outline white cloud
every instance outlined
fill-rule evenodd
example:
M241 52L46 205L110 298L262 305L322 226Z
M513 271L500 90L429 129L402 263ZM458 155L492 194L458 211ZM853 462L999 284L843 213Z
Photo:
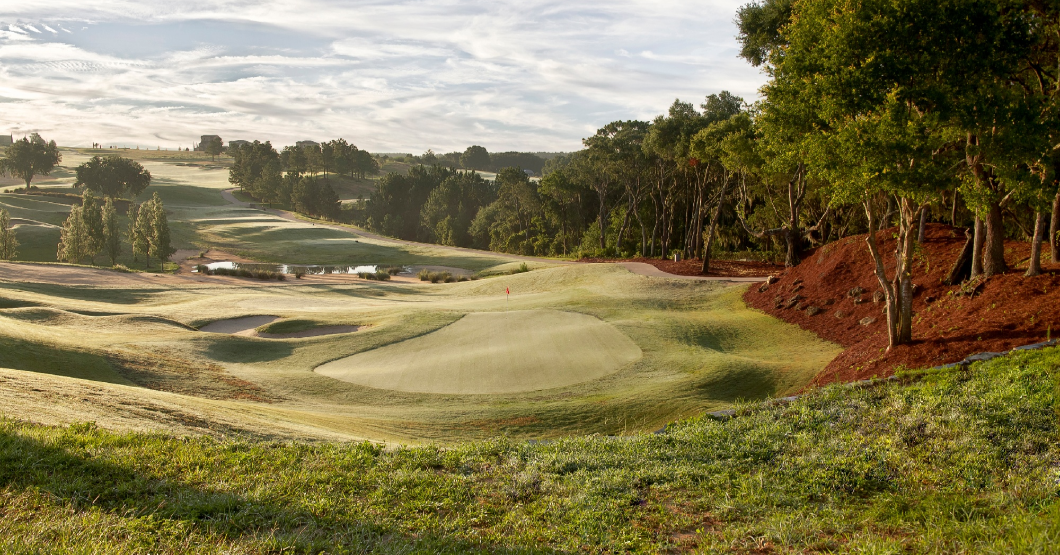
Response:
M569 150L579 148L581 138L614 119L648 119L665 110L675 97L697 103L724 88L752 100L764 77L737 57L732 16L743 0L577 3L546 0L457 2L450 0L347 1L341 0L185 0L181 2L53 0L45 10L22 3L0 7L0 63L0 132L36 130L64 144L119 143L186 147L202 133L216 132L226 138L262 138L282 145L304 138L326 139L340 136L374 151L446 151L477 143L494 150Z

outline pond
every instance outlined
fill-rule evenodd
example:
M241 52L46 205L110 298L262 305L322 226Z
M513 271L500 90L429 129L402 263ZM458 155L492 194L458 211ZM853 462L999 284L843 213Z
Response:
M293 275L299 273L307 275L342 274L348 274L375 273L379 270L385 270L389 268L381 265L308 265L256 263L243 263L227 261L204 264L210 270L234 270L265 271ZM401 273L410 273L411 269L407 266L401 266ZM192 272L198 272L198 267L194 267Z

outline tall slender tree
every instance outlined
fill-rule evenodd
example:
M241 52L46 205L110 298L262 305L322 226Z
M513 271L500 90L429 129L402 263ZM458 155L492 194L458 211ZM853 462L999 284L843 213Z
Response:
M17 248L19 244L17 240L15 231L11 225L9 213L6 209L0 209L0 260L11 260L17 257Z

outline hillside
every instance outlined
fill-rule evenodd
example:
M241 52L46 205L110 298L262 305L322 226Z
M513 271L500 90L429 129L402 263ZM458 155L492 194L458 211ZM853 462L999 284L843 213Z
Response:
M872 271L873 266L864 235L848 237L805 254L802 264L777 274L779 280L771 285L751 288L743 296L748 305L813 332L846 348L813 381L818 385L891 375L898 368L932 367L962 360L968 355L981 352L996 352L1045 340L1060 330L1060 275L1060 265L1043 261L1043 275L1031 278L1023 277L1031 245L1019 242L1006 242L1006 257L1011 270L1006 274L988 279L976 288L971 284L948 286L941 284L965 243L963 230L939 224L930 224L914 265L913 342L887 351L884 304L875 292L883 293ZM882 230L878 236L889 276L894 271L893 230Z
M786 405L740 407L732 420L693 419L672 424L665 433L614 439L596 436L536 444L499 439L456 446L388 449L366 443L281 443L220 436L180 437L155 433L115 433L87 424L51 427L10 420L0 420L0 550L7 552L84 552L86 547L104 545L113 553L242 553L669 552L1050 553L1060 539L1060 493L1058 489L1060 380L1060 348L978 363L969 370L937 372L868 388L828 387Z

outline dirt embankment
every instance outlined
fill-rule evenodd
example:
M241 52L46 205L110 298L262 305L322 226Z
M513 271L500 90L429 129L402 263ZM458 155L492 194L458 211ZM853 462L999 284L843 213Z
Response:
M977 287L971 282L951 287L941 283L965 244L964 230L935 223L927 227L925 239L914 260L913 342L887 351L886 318L882 290L873 272L873 266L864 235L847 238L807 253L799 266L777 273L778 281L770 285L752 286L743 297L748 305L795 324L848 348L814 378L815 385L887 376L900 367L928 367L956 362L973 353L1005 350L1057 336L1060 330L1060 264L1044 263L1042 276L1024 278L1030 247L1029 243L1006 242L1006 260L1012 269L1007 274L992 277ZM894 230L885 230L878 234L888 275L894 274Z

